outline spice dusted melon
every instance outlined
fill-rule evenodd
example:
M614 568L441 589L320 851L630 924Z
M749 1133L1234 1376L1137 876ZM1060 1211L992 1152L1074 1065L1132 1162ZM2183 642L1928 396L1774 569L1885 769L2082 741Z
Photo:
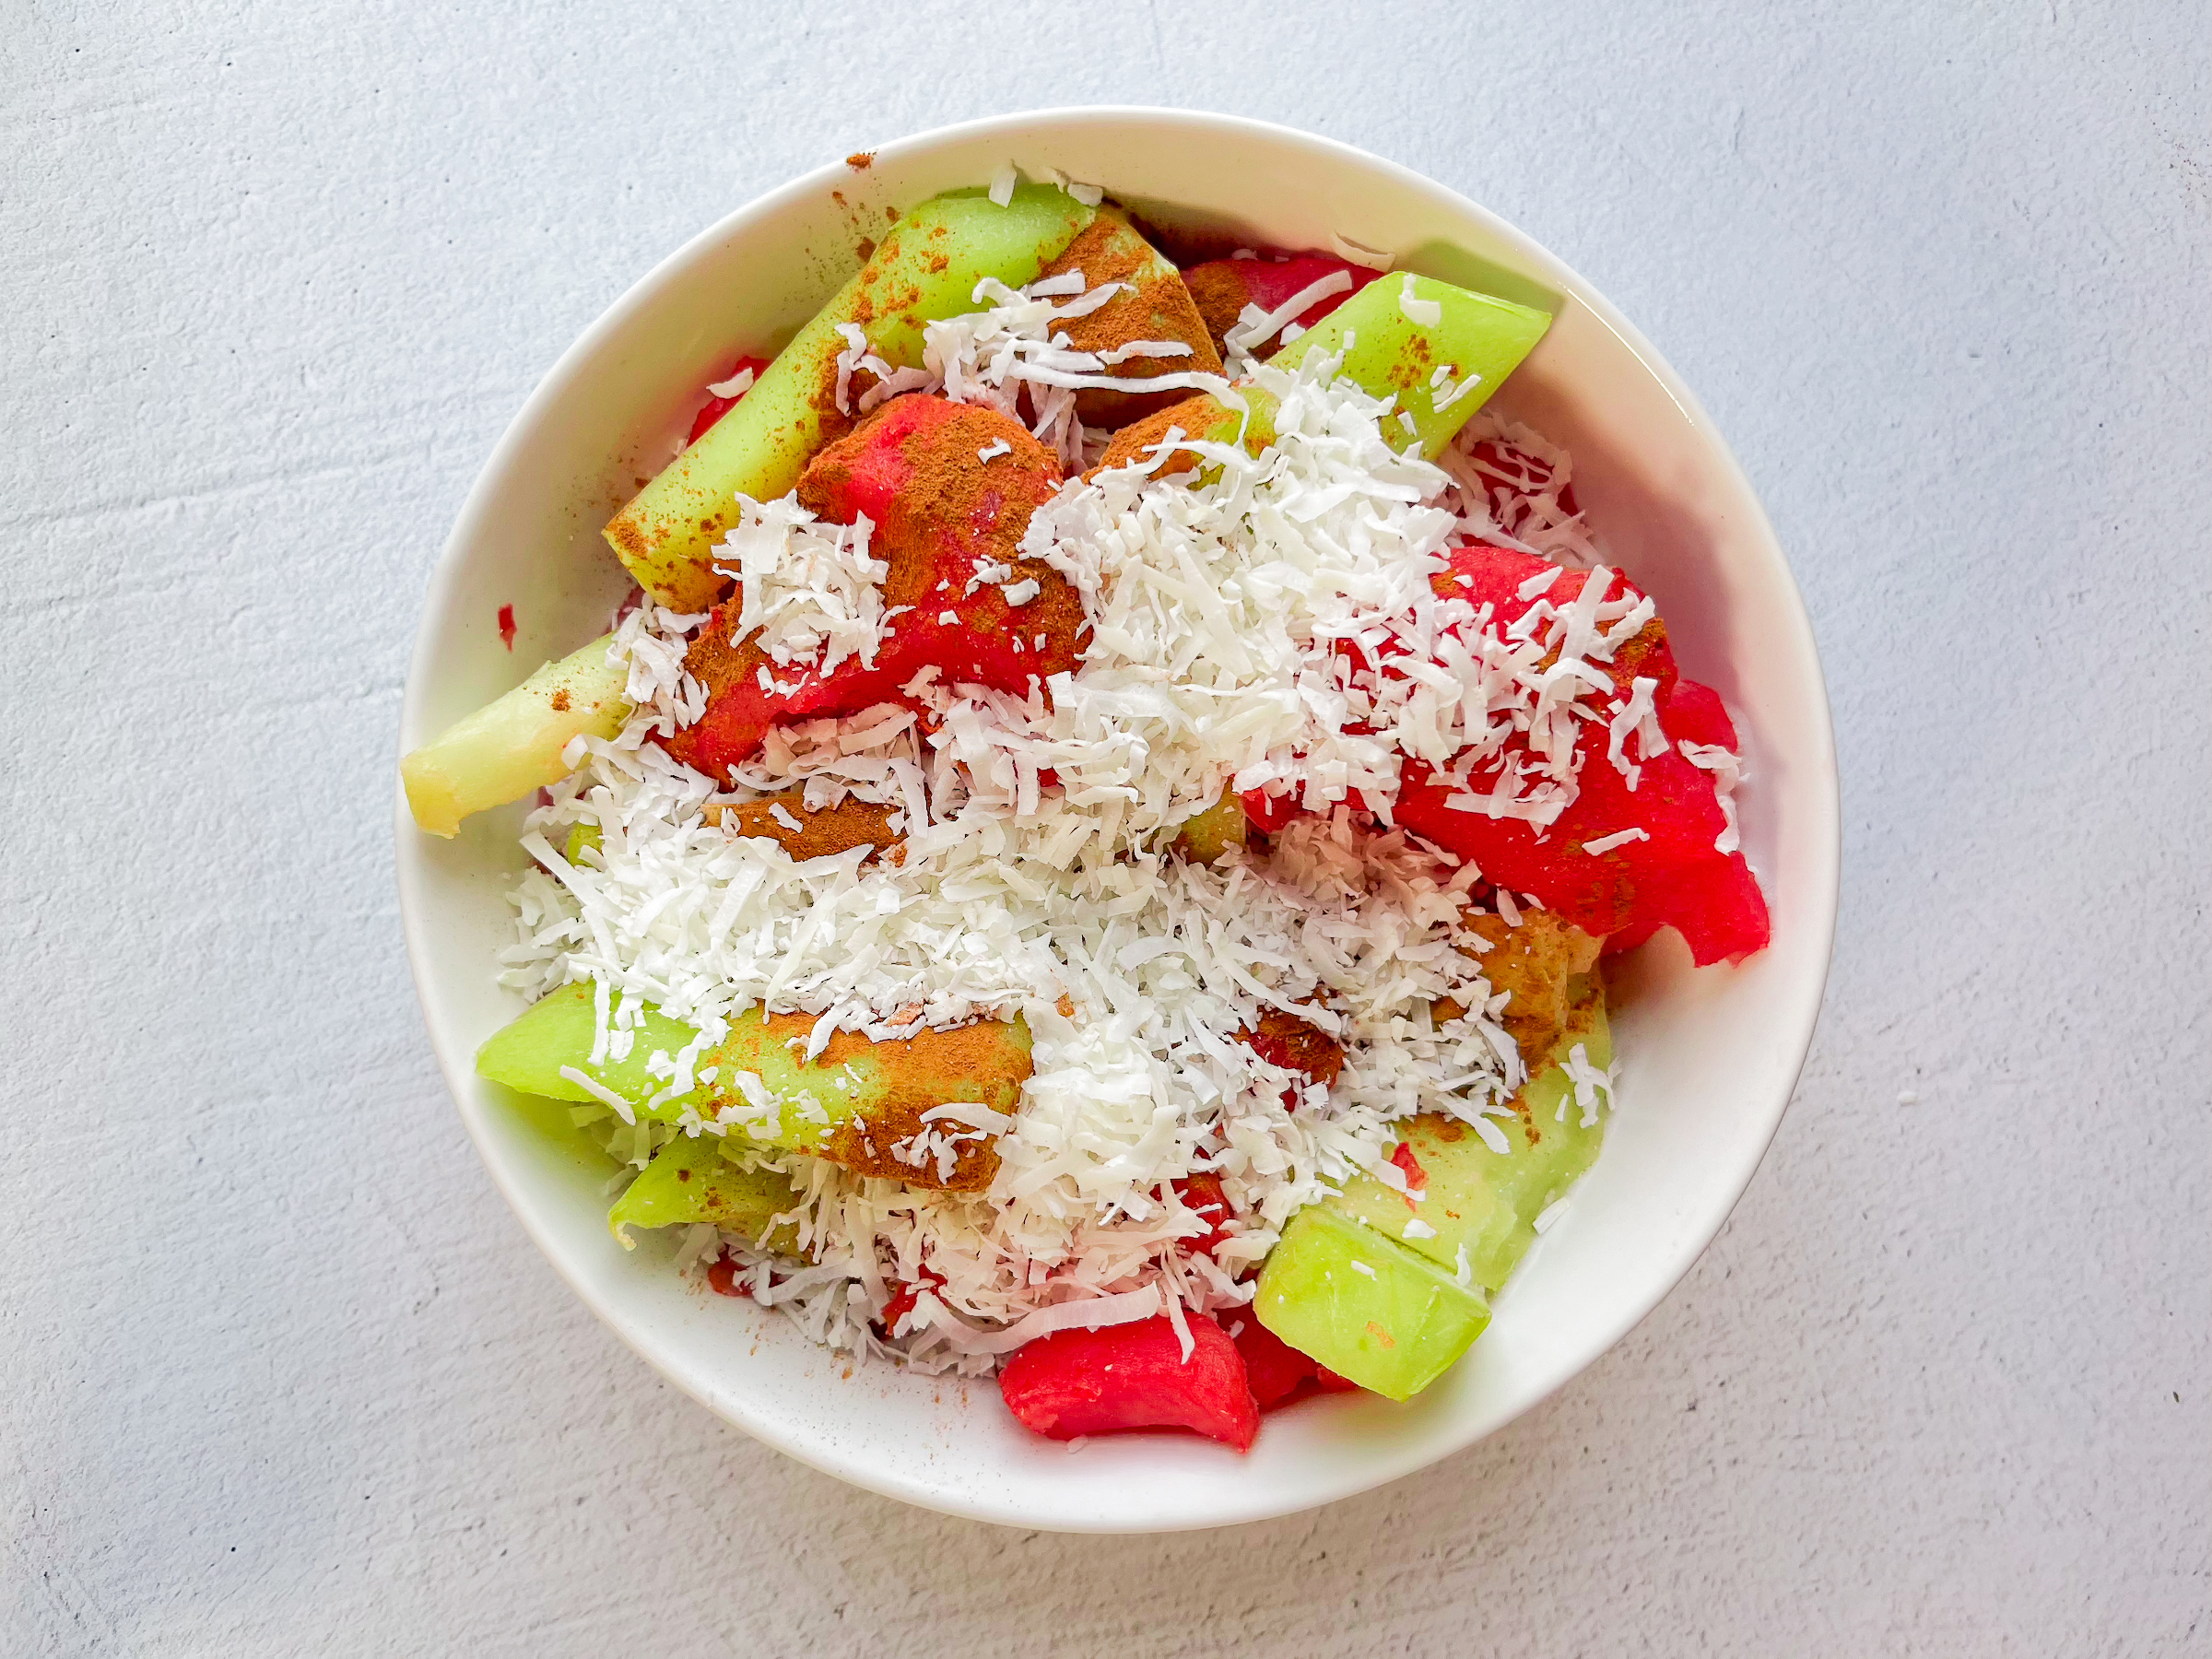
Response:
M1118 208L1102 205L1093 220L1043 269L1044 278L1079 271L1089 291L1115 284L1117 292L1098 309L1062 320L1058 329L1073 350L1103 356L1108 375L1132 383L1129 391L1086 387L1077 392L1076 408L1080 420L1092 427L1114 429L1182 398L1179 391L1144 393L1141 381L1157 373L1221 373L1222 361L1179 270L1143 238ZM1136 343L1184 348L1161 355L1141 353L1115 361L1115 356Z
M1406 1192L1366 1173L1354 1176L1325 1206L1389 1237L1491 1295L1499 1289L1535 1241L1536 1219L1588 1170L1601 1148L1605 1126L1593 1100L1587 1107L1578 1098L1576 1077L1590 1077L1610 1066L1612 1053L1602 990L1586 980L1584 995L1548 1056L1533 1057L1539 1074L1513 1098L1513 1117L1489 1120L1501 1152L1484 1133L1455 1116L1423 1113L1403 1123L1392 1159L1404 1179Z
M1551 322L1549 313L1407 272L1389 276L1362 288L1297 340L1269 359L1275 365L1293 369L1316 354L1343 353L1342 371L1375 396L1396 394L1402 424L1409 421L1427 457L1435 458L1542 338Z
M1021 697L1077 665L1085 623L1080 597L1059 571L1018 550L1031 515L1060 486L1057 461L1016 420L991 409L916 393L893 400L815 459L797 486L800 503L824 521L849 525L864 516L875 526L870 549L888 565L881 595L889 622L872 656L848 656L825 674L806 663L778 664L752 635L732 638L739 606L725 602L687 653L686 666L710 693L701 719L665 740L670 754L713 778L751 757L773 725L904 701L914 677L935 667L942 684L980 684Z
M1302 336L1267 359L1272 366L1296 370L1315 353L1343 352L1342 372L1374 397L1396 397L1398 412L1385 422L1394 442L1418 441L1425 456L1435 457L1543 335L1551 319L1544 312L1408 273L1365 286ZM1248 410L1233 409L1220 397L1203 393L1143 419L1120 432L1100 461L1100 469L1139 462L1173 429L1187 437L1218 443L1241 441L1255 455L1274 441L1274 398L1256 387L1241 384L1234 390L1252 406ZM1197 452L1176 451L1159 467L1159 474L1200 470L1205 461Z
M1216 348L1227 357L1230 332L1239 328L1247 306L1270 316L1312 289L1321 292L1286 322L1309 330L1343 303L1347 297L1376 279L1380 274L1333 255L1302 253L1287 258L1230 258L1196 265L1182 272L1184 283ZM1253 343L1262 346L1273 335L1267 335Z
M789 1177L772 1171L742 1169L724 1156L725 1141L711 1135L681 1135L663 1148L628 1187L608 1213L608 1228L627 1250L635 1246L629 1229L707 1223L782 1254L796 1253L797 1230L790 1221L776 1225L776 1217L795 1207L797 1197Z
M610 739L619 733L632 711L625 694L627 665L608 663L612 635L600 637L566 658L547 664L514 689L460 721L402 761L402 778L411 813L419 829L450 839L467 815L517 799L566 776L571 769L562 758L566 746L579 735Z
M1186 1359L1173 1323L1167 1315L1089 1331L1065 1329L1030 1342L1016 1351L998 1375L1003 1397L1016 1418L1034 1431L1057 1441L1134 1429L1185 1429L1245 1452L1257 1435L1259 1412L1239 1348L1211 1318L1195 1312L1184 1315L1194 1347Z
M889 230L855 275L774 359L742 399L654 478L606 527L606 537L641 587L664 604L682 611L706 610L728 583L714 571L712 547L737 520L737 495L771 501L791 488L817 449L851 429L872 375L849 376L840 407L839 359L851 350L844 327L858 328L870 353L892 370L920 366L925 324L971 312L976 285L989 277L1017 288L1028 283L1092 220L1095 211L1055 188L1019 186L1003 207L979 191L953 192L922 204Z
M627 1051L592 1058L597 1030L593 985L579 982L550 993L486 1042L476 1059L478 1075L524 1093L570 1101L623 1102L618 1111L673 1124L692 1112L756 1144L820 1156L855 1171L945 1190L972 1191L987 1186L998 1168L995 1136L948 1108L973 1102L998 1115L1011 1114L1032 1068L1030 1034L1025 1020L982 1019L895 1039L875 1039L857 1031L837 1031L813 1061L804 1058L816 1018L806 1014L765 1015L757 1007L735 1017L724 1041L697 1054L691 1071L713 1075L680 1091L652 1065L656 1052L672 1059L698 1040L697 1029L648 1005L639 1010Z
M869 860L902 846L904 837L890 829L890 819L900 809L850 796L834 805L810 809L806 806L804 786L749 802L710 804L701 809L701 818L735 835L774 841L795 861L833 856L861 845L872 849Z

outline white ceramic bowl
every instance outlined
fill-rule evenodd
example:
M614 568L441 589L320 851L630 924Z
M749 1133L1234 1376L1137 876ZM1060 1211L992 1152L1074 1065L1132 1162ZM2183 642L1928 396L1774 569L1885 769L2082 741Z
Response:
M855 244L900 209L944 189L983 182L1008 159L1035 178L1056 167L1165 225L1222 231L1256 244L1323 248L1336 231L1427 274L1546 305L1557 321L1497 402L1573 450L1579 498L1627 571L1658 599L1685 674L1717 687L1735 712L1752 774L1741 795L1745 845L1772 902L1773 945L1741 968L1695 971L1671 933L1640 952L1619 982L1620 1108L1595 1168L1496 1302L1494 1323L1465 1360L1409 1406L1356 1394L1320 1398L1273 1415L1249 1455L1182 1434L1106 1438L1073 1454L1017 1427L992 1387L852 1366L806 1342L782 1317L689 1287L671 1270L665 1241L624 1253L604 1227L606 1168L472 1074L473 1051L523 1006L493 982L495 951L511 937L503 891L524 861L514 842L521 807L478 816L451 842L418 834L399 804L397 868L409 954L431 1039L471 1137L531 1237L589 1306L669 1380L734 1424L809 1465L879 1492L949 1512L1030 1527L1112 1532L1192 1528L1288 1513L1389 1481L1471 1444L1558 1389L1651 1312L1718 1231L1770 1143L1808 1048L1830 955L1838 883L1838 801L1831 732L1813 639L1785 560L1739 466L1688 389L1628 322L1561 262L1497 218L1434 182L1339 144L1258 123L1181 112L1104 108L995 118L883 146L865 170L833 164L743 207L660 264L596 321L538 385L483 469L434 572L406 688L400 744L409 749L599 629L628 582L598 535L602 524L675 446L707 382L736 351L781 342L856 265ZM498 609L512 603L519 633L510 653L498 638Z

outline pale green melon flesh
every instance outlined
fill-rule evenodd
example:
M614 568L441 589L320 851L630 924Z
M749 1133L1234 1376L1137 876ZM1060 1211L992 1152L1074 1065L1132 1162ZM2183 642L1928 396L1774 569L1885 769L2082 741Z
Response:
M795 1197L789 1177L771 1171L743 1170L724 1156L724 1142L712 1136L680 1136L661 1150L609 1210L608 1227L627 1249L634 1244L625 1230L706 1222L787 1254L796 1246L796 1230L790 1222L774 1226L774 1217L794 1207Z
M1488 1305L1479 1294L1457 1285L1448 1274L1373 1230L1319 1206L1310 1206L1292 1218L1262 1271L1252 1308L1262 1324L1290 1346L1361 1387L1401 1402L1427 1386L1464 1353L1488 1323Z
M1525 1088L1522 1098L1531 1120L1492 1119L1512 1149L1505 1156L1492 1151L1474 1128L1439 1113L1409 1119L1400 1133L1427 1179L1423 1197L1417 1204L1370 1174L1357 1175L1326 1205L1334 1210L1384 1232L1449 1270L1457 1272L1463 1247L1471 1279L1487 1292L1496 1293L1535 1241L1535 1219L1583 1175L1598 1156L1604 1134L1603 1118L1584 1127L1569 1077L1557 1062L1580 1042L1590 1064L1602 1068L1611 1061L1610 1031L1601 1004L1592 1011L1588 1029L1563 1037L1550 1065ZM1406 1233L1407 1225L1416 1221L1433 1231L1433 1238Z

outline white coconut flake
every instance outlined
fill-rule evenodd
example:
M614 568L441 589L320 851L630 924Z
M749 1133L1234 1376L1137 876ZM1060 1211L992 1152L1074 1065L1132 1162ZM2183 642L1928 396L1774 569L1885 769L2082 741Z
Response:
M1353 264L1386 273L1394 264L1394 256L1382 251L1371 247L1339 232L1333 231L1329 238L1330 246L1341 257Z
M724 381L710 383L707 389L711 395L719 398L738 398L749 391L756 381L756 371L748 365Z
M1441 326L1443 313L1441 301L1420 298L1417 291L1417 280L1414 273L1406 272L1404 276L1397 305L1403 315L1418 327L1430 328Z
M1272 311L1264 312L1250 304L1241 312L1238 323L1226 333L1224 339L1230 351L1248 356L1314 305L1335 295L1350 292L1355 285L1350 273L1338 269L1305 287Z
M988 196L994 204L1003 207L1009 205L1018 182L1018 174L1013 163L1009 160L1001 162L994 171L989 186Z
M1691 764L1714 774L1715 797L1724 816L1724 829L1714 840L1715 850L1724 854L1733 854L1740 850L1740 837L1734 792L1747 774L1741 756L1721 745L1697 745L1685 743L1678 746L1679 751Z

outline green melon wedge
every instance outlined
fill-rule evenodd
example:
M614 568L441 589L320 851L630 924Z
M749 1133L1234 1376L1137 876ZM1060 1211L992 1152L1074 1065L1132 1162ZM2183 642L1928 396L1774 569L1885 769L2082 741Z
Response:
M1398 408L1410 417L1426 457L1437 456L1541 339L1552 322L1549 313L1406 272L1387 275L1362 288L1300 337L1268 359L1274 365L1294 369L1317 353L1343 352L1342 371L1373 396L1396 394Z
M1369 1174L1356 1176L1324 1204L1335 1212L1382 1231L1449 1271L1457 1272L1463 1249L1472 1283L1495 1295L1535 1241L1535 1220L1589 1169L1602 1147L1604 1120L1583 1126L1569 1077L1558 1063L1579 1042L1591 1065L1603 1067L1611 1063L1610 1035L1601 1002L1561 1040L1548 1066L1525 1087L1522 1098L1529 1119L1492 1119L1512 1149L1505 1155L1493 1152L1474 1128L1453 1117L1427 1112L1406 1121L1400 1135L1426 1180L1418 1204Z
M608 1228L626 1249L635 1245L627 1230L706 1222L783 1254L795 1250L797 1232L793 1223L774 1224L776 1216L792 1208L795 1195L789 1177L772 1171L741 1169L723 1154L725 1143L717 1137L683 1135L663 1148L609 1210Z
M631 712L626 691L628 663L608 663L611 634L595 640L567 657L542 666L520 686L463 719L402 761L402 777L411 813L420 830L450 839L468 814L518 799L567 775L571 769L561 757L569 742L580 735L610 739L620 733Z
M616 1097L635 1115L675 1123L688 1110L709 1119L735 1107L742 1115L726 1124L731 1136L764 1146L820 1155L857 1171L947 1190L974 1190L988 1184L999 1163L992 1136L960 1141L949 1167L935 1160L911 1161L896 1150L927 1127L921 1115L935 1107L971 1101L1010 1114L1033 1067L1026 1021L982 1019L943 1030L921 1029L911 1038L874 1041L859 1032L838 1032L814 1062L803 1058L814 1018L800 1014L763 1016L757 1007L736 1018L724 1041L696 1060L695 1071L714 1070L713 1079L661 1100L668 1085L648 1067L654 1051L673 1056L697 1038L697 1029L650 1006L641 1008L629 1053L591 1063L595 1030L593 986L578 982L547 994L484 1044L476 1060L478 1075L526 1094L579 1102ZM763 1116L740 1074L754 1077L774 1108ZM942 1123L942 1131L965 1132L964 1124Z
M1262 1270L1253 1307L1260 1323L1288 1345L1359 1385L1400 1402L1427 1387L1464 1354L1488 1323L1488 1306L1479 1293L1458 1285L1450 1274L1377 1231L1322 1206L1309 1206L1292 1218Z

